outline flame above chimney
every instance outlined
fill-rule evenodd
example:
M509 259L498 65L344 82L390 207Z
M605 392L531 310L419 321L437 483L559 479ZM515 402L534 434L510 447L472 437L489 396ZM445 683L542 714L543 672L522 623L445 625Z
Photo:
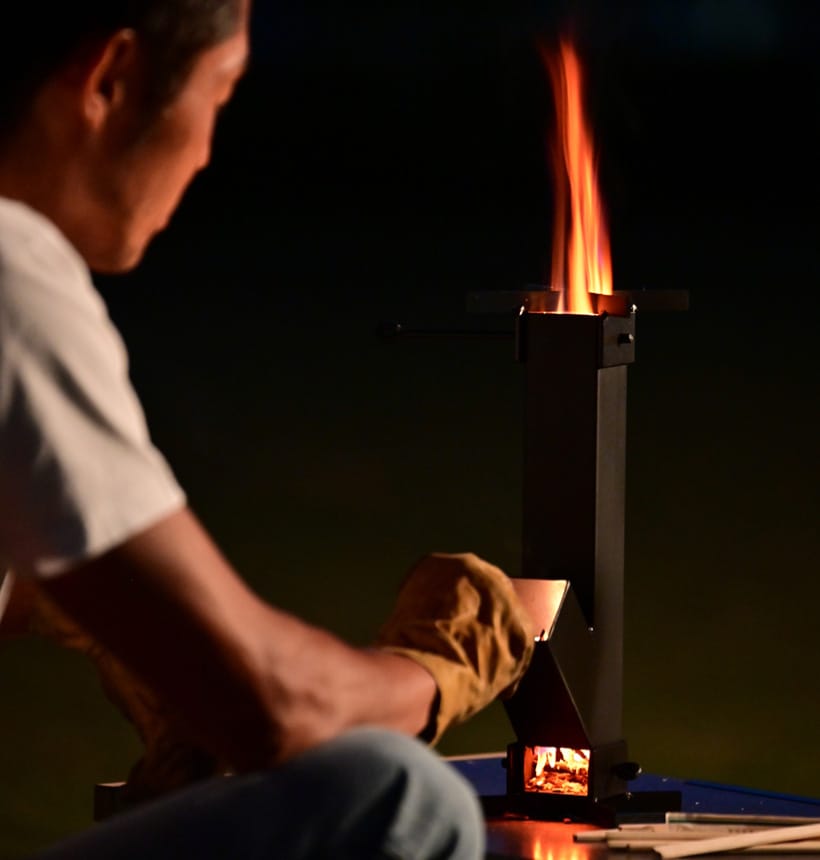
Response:
M555 55L541 45L540 52L551 79L556 111L556 135L550 147L555 184L555 213L550 287L562 294L557 312L588 314L594 313L590 293L612 295L612 271L609 239L597 181L597 168L591 134L583 111L583 76L577 55L567 42L562 41Z

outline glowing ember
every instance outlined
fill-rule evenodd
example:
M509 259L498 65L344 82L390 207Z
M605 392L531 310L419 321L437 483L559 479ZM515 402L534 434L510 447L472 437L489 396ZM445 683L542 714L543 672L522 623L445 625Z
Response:
M596 165L591 136L583 112L582 74L577 57L569 45L562 42L556 57L541 48L542 57L549 71L556 105L557 137L552 146L553 171L555 176L555 212L551 288L562 293L558 312L593 314L589 293L612 294L612 275L609 239L597 185Z
M586 749L575 749L563 747L535 746L527 749L525 764L526 792L533 792L587 796L588 792L590 751Z

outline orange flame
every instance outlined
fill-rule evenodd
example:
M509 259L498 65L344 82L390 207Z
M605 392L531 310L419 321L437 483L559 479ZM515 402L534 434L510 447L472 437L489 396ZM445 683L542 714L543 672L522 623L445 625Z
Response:
M569 44L561 42L558 55L554 57L542 47L541 53L550 75L556 107L557 138L552 147L552 158L555 181L555 212L551 288L562 293L558 312L593 314L589 293L612 294L612 275L609 239L597 184L595 156L591 136L583 112L583 82L579 60ZM567 214L571 222L567 231Z
M535 746L530 749L531 757L525 759L525 769L532 767L525 784L525 791L530 792L561 794L584 795L588 793L589 780L590 750L565 747L543 746Z

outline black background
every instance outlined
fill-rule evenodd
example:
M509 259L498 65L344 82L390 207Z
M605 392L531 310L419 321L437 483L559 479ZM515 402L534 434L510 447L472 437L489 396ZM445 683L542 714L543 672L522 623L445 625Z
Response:
M587 69L588 105L600 159L602 193L609 216L616 288L684 288L692 295L688 314L638 316L637 363L630 369L627 520L626 735L645 770L820 795L818 575L818 389L816 312L818 284L818 15L811 4L765 0L701 2L394 4L378 10L355 4L289 2L256 8L253 64L218 128L211 168L194 182L176 217L135 273L99 284L131 351L132 373L156 440L189 493L190 501L239 569L264 596L359 643L369 640L405 569L425 550L474 550L516 573L520 518L521 378L507 341L490 339L380 339L375 330L383 319L436 328L482 324L464 313L466 292L543 282L550 256L551 190L545 150L551 130L551 99L535 43L571 33ZM0 753L6 771L31 773L3 807L8 853L84 822L93 780L121 777L136 747L102 703L85 668L63 656L19 644L2 656L8 700L0 724L21 741ZM444 742L445 752L498 751L511 738L502 710L495 707Z

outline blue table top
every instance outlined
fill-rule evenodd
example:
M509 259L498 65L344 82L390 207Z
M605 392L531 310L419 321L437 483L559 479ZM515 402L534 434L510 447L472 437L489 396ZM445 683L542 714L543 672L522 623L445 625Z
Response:
M792 795L758 790L694 779L687 780L648 774L643 774L630 783L630 791L680 791L682 798L682 811L725 814L783 815L820 818L820 798L808 798ZM455 757L448 760L470 782L481 797L502 797L506 791L506 772L503 767L504 756L499 754L471 757Z

